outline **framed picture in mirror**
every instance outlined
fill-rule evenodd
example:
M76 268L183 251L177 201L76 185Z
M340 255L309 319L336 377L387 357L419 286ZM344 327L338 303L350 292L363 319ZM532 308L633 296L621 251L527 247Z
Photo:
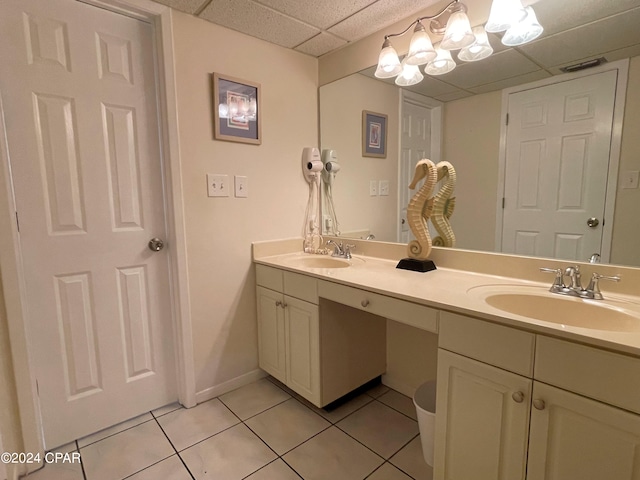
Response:
M371 157L386 158L387 154L387 115L364 110L362 112L362 156L367 157Z
M260 104L261 99L260 84L224 75L213 73L214 139L221 140L261 145L261 111Z

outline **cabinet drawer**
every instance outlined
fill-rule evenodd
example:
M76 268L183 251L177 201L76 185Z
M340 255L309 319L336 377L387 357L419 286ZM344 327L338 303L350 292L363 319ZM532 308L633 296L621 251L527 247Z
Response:
M324 298L406 324L425 330L436 333L438 332L438 310L410 302L338 284L324 281L318 281L318 296Z
M535 335L504 326L449 312L441 311L440 319L439 347L531 378L533 374L533 366L535 339Z
M539 335L536 344L536 361L534 377L538 380L568 390L635 412L640 414L640 380L638 376L640 369L640 358L628 356Z
M256 267L256 284L271 289L279 292L283 292L283 275L281 270L263 265L257 264Z
M318 305L317 279L313 277L286 271L284 271L284 294Z

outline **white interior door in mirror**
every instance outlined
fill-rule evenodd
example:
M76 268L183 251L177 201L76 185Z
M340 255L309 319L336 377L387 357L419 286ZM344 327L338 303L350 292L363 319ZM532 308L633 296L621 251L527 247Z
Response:
M0 73L0 89L3 93L7 135L18 213L31 356L34 360L46 448L52 448L176 400L177 396L173 347L167 249L152 252L147 245L152 237L166 239L153 51L153 30L150 24L79 2L64 0L23 0L0 3L0 29L5 37L0 46L3 67Z
M508 253L587 261L593 253L600 253L604 261L608 261L608 252L602 251L605 203L617 75L617 71L609 71L555 84L511 94L508 100L508 115L502 243L502 251ZM598 218L598 225L588 225L590 218Z

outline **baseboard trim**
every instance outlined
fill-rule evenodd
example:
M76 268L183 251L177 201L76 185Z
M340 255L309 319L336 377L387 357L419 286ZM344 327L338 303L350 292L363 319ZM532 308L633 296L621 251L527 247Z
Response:
M201 403L214 398L251 383L267 376L267 373L260 369L257 369L234 378L218 385L207 388L196 393L196 399L197 405Z

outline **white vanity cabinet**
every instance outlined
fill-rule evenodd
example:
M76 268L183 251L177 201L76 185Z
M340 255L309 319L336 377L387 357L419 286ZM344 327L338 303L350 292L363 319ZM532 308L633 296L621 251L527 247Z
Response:
M611 479L622 480L640 480L640 384L637 373L640 369L640 359L523 331L447 312L441 312L438 363L438 385L434 479L439 480L566 480L570 479L591 480Z
M256 266L257 285L259 362L261 368L314 404L319 405L321 400L320 378L319 325L317 286L317 281L313 278L260 265Z

